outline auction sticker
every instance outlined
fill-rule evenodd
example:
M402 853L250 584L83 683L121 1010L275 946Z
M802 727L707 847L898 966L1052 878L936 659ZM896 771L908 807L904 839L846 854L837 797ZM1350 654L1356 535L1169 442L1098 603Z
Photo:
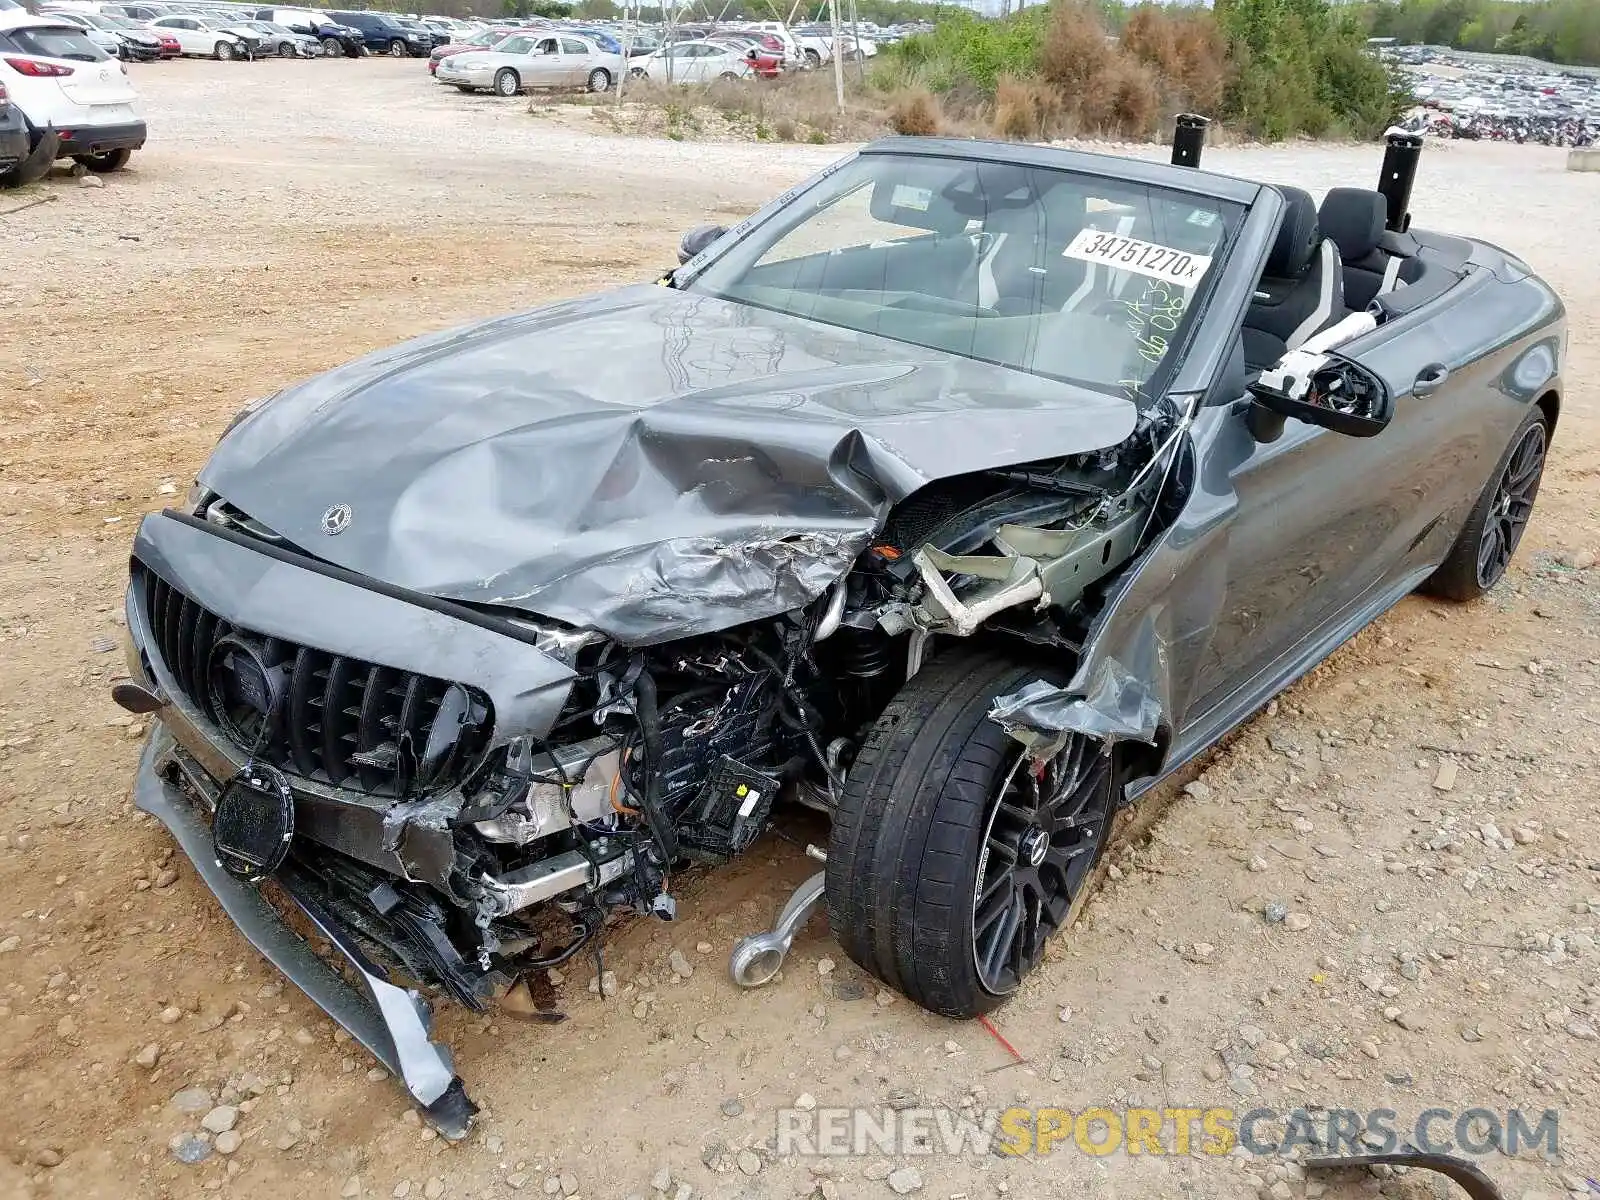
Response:
M1196 254L1112 233L1084 228L1063 251L1063 256L1132 272L1184 287L1192 287L1198 284L1213 260L1210 256Z

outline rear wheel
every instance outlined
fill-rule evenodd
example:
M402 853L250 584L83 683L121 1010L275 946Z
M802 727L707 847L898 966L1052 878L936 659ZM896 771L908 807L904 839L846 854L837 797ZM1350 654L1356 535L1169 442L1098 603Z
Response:
M131 158L132 149L122 148L93 154L74 155L74 161L83 165L90 171L98 173L110 173L122 169Z
M933 1013L971 1018L999 1006L1041 962L1048 937L1071 924L1083 905L1094 865L1106 842L1114 795L1112 762L1095 742L1074 736L1055 757L1040 765L987 714L993 699L1040 677L1060 681L1065 673L978 654L957 654L936 661L910 680L882 714L853 765L833 819L827 863L827 903L831 930L853 961Z
M1422 591L1452 600L1465 601L1483 596L1502 579L1525 531L1540 485L1548 447L1548 423L1543 411L1535 406L1518 428L1446 559L1423 585Z
M516 71L509 68L503 68L494 75L493 87L496 94L503 97L511 97L516 95L520 92L521 86L520 78Z
M388 52L391 57L400 58L407 57L408 53L407 47L404 41L400 39L396 39L391 41L388 47Z
M608 91L611 85L611 74L603 68L597 68L591 71L587 79L587 91L594 93L603 93Z
M231 43L224 41L219 41L215 44L213 53L216 60L223 61L228 61L235 58L235 49Z

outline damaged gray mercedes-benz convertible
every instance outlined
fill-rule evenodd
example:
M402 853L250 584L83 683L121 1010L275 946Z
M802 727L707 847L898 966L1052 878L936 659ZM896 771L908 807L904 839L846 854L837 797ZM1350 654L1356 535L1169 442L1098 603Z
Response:
M854 154L730 230L696 230L677 269L657 281L446 332L370 356L248 407L227 429L186 504L146 518L133 548L127 609L132 677L116 687L119 703L158 718L138 773L136 802L167 825L247 937L392 1069L440 1129L459 1137L475 1111L429 1023L428 993L481 1009L523 978L594 946L613 913L674 914L673 871L740 855L770 826L774 804L805 803L832 817L825 865L771 934L734 955L741 983L771 977L799 921L819 902L848 956L925 1007L956 1018L984 1013L1015 991L1078 909L1114 808L1193 757L1413 588L1470 599L1499 580L1526 524L1557 415L1565 337L1562 304L1520 261L1484 243L1410 230L1406 210L1417 145L1392 138L1381 189L1336 188L1318 209L1306 193L1176 166L1033 147L895 139ZM307 924L340 951L338 971L310 950Z

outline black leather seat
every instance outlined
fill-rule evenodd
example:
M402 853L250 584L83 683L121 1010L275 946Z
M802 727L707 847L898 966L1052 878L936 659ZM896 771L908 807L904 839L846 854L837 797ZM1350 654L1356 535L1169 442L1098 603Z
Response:
M1343 277L1337 246L1321 236L1316 205L1309 194L1295 187L1279 186L1275 188L1285 199L1285 209L1272 251L1243 324L1244 353L1248 366L1259 369L1272 365L1285 354L1345 315Z
M1345 303L1351 311L1363 311L1378 296L1420 278L1423 266L1416 257L1397 253L1386 231L1387 206L1383 195L1375 190L1342 187L1330 189L1318 214L1322 231L1337 244L1343 267Z

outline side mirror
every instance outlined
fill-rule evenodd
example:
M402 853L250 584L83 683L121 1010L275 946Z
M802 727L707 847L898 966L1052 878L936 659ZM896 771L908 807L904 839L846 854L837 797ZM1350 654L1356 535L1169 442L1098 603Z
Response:
M1254 400L1248 418L1252 432L1260 442L1274 441L1282 432L1284 419L1291 417L1351 437L1372 437L1383 431L1392 419L1394 407L1393 395L1380 376L1355 361L1330 355L1304 355L1305 362L1296 362L1301 353L1295 351L1249 386Z
M694 227L684 234L680 242L678 254L680 265L685 264L727 232L723 226L711 224L703 224Z

